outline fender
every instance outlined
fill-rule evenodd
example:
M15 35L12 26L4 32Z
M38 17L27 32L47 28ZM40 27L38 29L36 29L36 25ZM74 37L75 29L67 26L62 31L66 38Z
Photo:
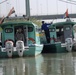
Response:
M6 42L9 41L13 42L13 46L14 45L14 41L12 39L8 39L4 41L4 46Z
M28 40L32 41L33 45L34 44L36 43L34 39L32 38L28 38Z
M55 38L50 38L50 40L54 40L54 42L57 42L57 39Z

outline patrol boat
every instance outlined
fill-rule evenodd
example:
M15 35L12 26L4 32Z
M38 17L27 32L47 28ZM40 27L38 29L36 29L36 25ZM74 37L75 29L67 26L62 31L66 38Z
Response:
M0 58L12 57L16 57L29 56L35 56L41 53L43 48L43 44L40 44L40 39L38 29L38 25L35 24L29 21L12 21L14 22L10 21L6 21L8 22L4 22L4 23L0 25L2 29L1 36L1 41L2 45L0 47ZM24 41L20 40L17 40L16 42L16 32L18 28L21 28L22 30L22 32L24 36Z
M74 45L74 41L76 34L74 37L74 35L76 32L74 32L74 26L76 26L76 22L72 22L68 17L66 20L67 21L54 23L49 26L50 39L50 43L48 43L44 40L46 40L44 33L45 32L40 33L41 37L41 43L45 44L44 45L42 53L59 53L68 52L69 50L69 52L75 49L73 48L76 48L76 41Z

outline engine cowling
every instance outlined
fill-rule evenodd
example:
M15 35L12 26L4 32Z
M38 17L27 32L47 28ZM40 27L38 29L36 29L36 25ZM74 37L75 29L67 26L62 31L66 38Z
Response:
M5 48L7 52L8 57L12 57L12 56L13 52L12 54L13 50L13 42L11 41L6 41L5 44Z
M23 56L24 46L24 42L19 40L19 41L16 42L16 49L18 53L18 54L20 57Z
M66 44L66 50L68 51L72 51L73 42L72 38L67 38L65 42Z

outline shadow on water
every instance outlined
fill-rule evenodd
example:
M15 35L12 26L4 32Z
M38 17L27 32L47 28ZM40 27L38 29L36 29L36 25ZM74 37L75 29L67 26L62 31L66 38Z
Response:
M0 75L76 75L76 53L59 53L55 54L47 54L39 55L35 57L29 57L21 58L7 59L1 59L0 62Z

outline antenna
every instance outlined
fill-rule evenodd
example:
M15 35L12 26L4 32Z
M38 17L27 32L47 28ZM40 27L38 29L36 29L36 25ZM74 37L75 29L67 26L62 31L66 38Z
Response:
M1 5L3 3L9 0L5 0L5 1L0 2Z
M68 1L62 0L58 0L60 1L71 4L76 5L76 2L75 4L76 1Z

